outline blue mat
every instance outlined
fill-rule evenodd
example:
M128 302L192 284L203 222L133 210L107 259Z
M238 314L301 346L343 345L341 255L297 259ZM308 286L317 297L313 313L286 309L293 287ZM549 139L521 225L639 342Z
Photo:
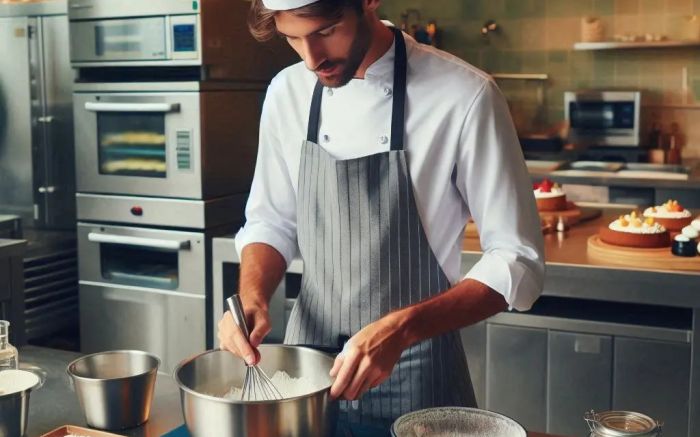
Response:
M185 424L182 425L162 435L162 437L192 437L187 429Z

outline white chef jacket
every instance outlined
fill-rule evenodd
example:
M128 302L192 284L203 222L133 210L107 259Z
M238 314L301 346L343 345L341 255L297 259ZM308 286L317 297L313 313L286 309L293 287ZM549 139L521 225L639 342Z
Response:
M544 273L543 241L531 183L506 102L490 76L452 55L417 42L405 34L408 58L405 148L418 210L427 237L437 259L452 285L460 280L460 256L465 224L471 216L479 229L483 256L466 275L501 293L510 306L519 310L528 310L541 293ZM312 93L317 77L300 62L285 69L272 80L263 105L256 170L246 210L246 223L236 236L236 245L239 255L244 246L253 242L265 243L277 249L288 263L297 255L296 216L299 164L302 143L306 138ZM389 151L392 100L394 45L366 70L365 79L353 79L342 88L324 89L319 136L319 144L336 159L350 159Z

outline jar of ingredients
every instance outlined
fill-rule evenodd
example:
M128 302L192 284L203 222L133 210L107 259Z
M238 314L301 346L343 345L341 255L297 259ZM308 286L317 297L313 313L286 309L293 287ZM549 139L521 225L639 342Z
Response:
M591 431L590 437L660 437L662 433L663 422L655 420L648 416L641 413L626 411L614 411L598 412L590 411L585 414L584 417Z
M18 352L16 348L9 343L9 329L10 323L4 320L0 320L0 371L11 369L17 369L18 365Z

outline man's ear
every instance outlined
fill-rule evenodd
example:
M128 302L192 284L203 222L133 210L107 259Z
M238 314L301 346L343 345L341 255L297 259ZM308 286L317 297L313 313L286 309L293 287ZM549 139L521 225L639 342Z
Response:
M371 12L375 12L380 5L381 4L381 0L362 0L363 2L363 9L365 13Z

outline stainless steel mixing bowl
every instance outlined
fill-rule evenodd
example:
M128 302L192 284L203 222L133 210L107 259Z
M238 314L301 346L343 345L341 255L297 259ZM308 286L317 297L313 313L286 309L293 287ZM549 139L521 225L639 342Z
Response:
M411 412L400 417L393 424L391 430L392 437L426 437L430 436L469 437L526 437L526 432L523 427L512 419L500 414L489 411L472 408L454 407L438 407Z
M0 372L0 437L8 437L25 436L28 423L28 415L30 392L42 386L45 380L45 376L35 372L23 369L17 370L12 369Z
M222 397L233 387L242 387L245 374L245 363L228 351L210 350L181 362L174 371L174 377L180 388L182 406L185 422L192 437L240 437L251 436L262 437L293 436L316 437L333 435L338 413L338 403L329 400L332 380L328 374L335 360L332 356L309 348L281 345L260 345L261 356L260 367L270 376L281 369L294 378L307 377L315 381L315 387L310 387L309 393L298 397L281 400L250 402L231 400Z
M137 426L147 421L149 416L157 373L161 361L155 356L142 351L126 350L96 353L82 357L70 363L67 368L67 373L72 377L76 393L85 414L87 425L96 428L114 430Z

